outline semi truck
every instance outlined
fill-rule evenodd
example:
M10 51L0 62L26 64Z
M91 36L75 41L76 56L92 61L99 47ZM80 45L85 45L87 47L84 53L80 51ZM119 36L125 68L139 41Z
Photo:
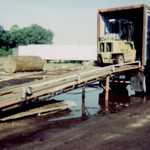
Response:
M101 65L105 63L122 63L128 61L133 61L134 59L141 62L142 67L141 70L137 71L132 71L124 72L120 74L114 76L114 79L120 81L118 80L130 81L132 89L138 92L150 92L150 7L144 4L139 5L114 8L106 9L102 9L98 10L98 26L97 33L98 31L97 38L97 61L99 65ZM115 21L115 25L111 24L111 20L128 20L129 21L123 24L126 24L126 31L124 27L121 27L122 24L117 26ZM132 55L131 59L126 60L125 55L125 50L128 51L128 55ZM121 34L122 34L124 30L125 34L124 38L121 38ZM117 45L122 45L121 48L116 48L120 46ZM111 36L111 39L106 37L108 37L108 35ZM118 51L113 54L114 52L112 51Z

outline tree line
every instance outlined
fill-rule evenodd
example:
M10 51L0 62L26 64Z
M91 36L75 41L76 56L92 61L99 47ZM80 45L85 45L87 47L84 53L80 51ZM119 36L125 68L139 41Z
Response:
M53 37L54 35L52 31L50 30L48 30L36 24L34 24L28 27L25 27L21 29L16 25L13 25L10 29L9 31L4 30L3 26L0 25L0 56L6 56L11 54L12 53L12 49L21 45L38 44L52 44Z

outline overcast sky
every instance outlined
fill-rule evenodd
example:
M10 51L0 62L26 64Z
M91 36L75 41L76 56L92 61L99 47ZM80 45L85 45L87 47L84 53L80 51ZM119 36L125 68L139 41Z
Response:
M141 4L145 4L150 6L150 0L0 0L0 25L2 25L5 30L9 30L13 25L17 24L21 28L29 26L32 24L36 24L40 25L45 28L54 31L54 36L53 43L57 45L88 44L96 44L97 38L97 15L98 9L110 8L117 7L127 6Z

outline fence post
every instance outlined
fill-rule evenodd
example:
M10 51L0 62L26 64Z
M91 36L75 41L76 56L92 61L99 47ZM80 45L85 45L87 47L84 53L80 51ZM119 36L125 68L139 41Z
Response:
M85 86L83 86L82 89L82 117L85 117L86 116L85 107Z
M109 111L108 101L109 99L109 82L110 76L108 74L106 77L106 81L105 94L105 112L108 113Z

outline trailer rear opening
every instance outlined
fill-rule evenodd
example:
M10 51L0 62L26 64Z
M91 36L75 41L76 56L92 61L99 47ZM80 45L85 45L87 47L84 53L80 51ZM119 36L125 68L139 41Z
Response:
M136 60L140 60L142 63L142 65L150 65L150 24L150 12L149 7L143 4L141 5L133 6L116 8L108 9L103 9L98 11L98 41L100 41L106 34L106 29L109 33L113 32L111 28L108 28L109 20L112 19L120 19L120 18L129 20L132 22L133 22L134 29L133 34L133 38L135 46L136 52Z
M141 61L142 67L142 69L137 72L126 72L122 73L125 77L126 75L130 78L127 78L131 81L131 85L133 88L133 90L140 92L145 92L150 93L150 7L144 4L139 5L123 7L118 8L102 9L98 10L98 26L97 43L99 44L106 35L109 34L113 33L113 29L110 25L110 20L119 19L124 19L128 20L132 22L133 28L132 36L136 52L136 60L137 60ZM99 46L97 46L97 58L99 58ZM119 81L119 76L118 79Z

